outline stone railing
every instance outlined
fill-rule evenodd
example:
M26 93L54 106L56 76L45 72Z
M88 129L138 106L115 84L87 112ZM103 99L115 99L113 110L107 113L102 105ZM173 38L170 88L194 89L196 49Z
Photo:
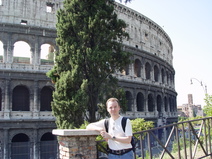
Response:
M88 130L82 129L56 129L51 133L58 136L60 159L81 159L79 158L86 159L96 159L97 157L96 138L98 134L99 136L99 132L95 131Z

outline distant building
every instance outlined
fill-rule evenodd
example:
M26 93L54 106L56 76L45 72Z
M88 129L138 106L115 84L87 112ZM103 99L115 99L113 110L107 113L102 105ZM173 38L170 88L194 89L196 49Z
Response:
M193 102L193 98L192 94L188 94L188 104L183 104L182 106L178 106L178 116L185 117L191 117L202 116L204 115L203 113L203 109L202 111L201 105L194 105Z

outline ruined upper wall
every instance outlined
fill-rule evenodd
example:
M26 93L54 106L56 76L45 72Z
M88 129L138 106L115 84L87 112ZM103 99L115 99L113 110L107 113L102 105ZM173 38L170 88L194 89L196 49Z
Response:
M131 9L121 4L116 3L115 8L119 18L124 20L128 25L126 30L129 34L131 38L127 41L122 42L126 45L128 45L155 55L172 65L173 61L173 56L172 54L173 48L171 40L164 30L156 23L147 17L138 12ZM0 0L0 23L21 24L34 27L55 29L56 21L57 23L56 13L58 9L63 7L63 0Z
M63 6L62 2L64 1L62 0L0 0L1 1L0 6L0 22L3 23L21 24L31 26L41 27L48 28L55 28L56 20L56 11Z
M129 34L130 35L130 39L128 41L124 41L124 44L132 46L139 49L144 50L157 56L169 63L171 65L173 65L173 56L172 54L173 48L171 40L167 33L156 23L147 17L140 13L119 3L116 3L115 8L117 12L119 18L124 20L127 24L128 26L126 30Z

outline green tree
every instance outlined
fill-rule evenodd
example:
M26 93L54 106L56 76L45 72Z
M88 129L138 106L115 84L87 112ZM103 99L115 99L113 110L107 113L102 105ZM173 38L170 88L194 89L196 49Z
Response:
M210 95L206 94L205 101L206 105L203 107L204 113L208 116L212 116L212 95Z
M64 8L59 10L57 13L57 19L58 21L56 25L57 32L57 36L56 40L59 50L55 55L55 65L47 74L55 83L55 90L53 94L53 98L52 107L53 113L56 118L56 123L58 128L71 128L78 127L83 123L85 118L90 122L96 121L96 112L107 112L101 110L105 108L104 104L108 97L114 96L119 98L124 106L126 102L124 90L118 87L118 79L112 75L118 71L122 71L131 62L130 59L131 54L122 50L122 40L128 38L128 34L125 32L126 24L123 20L118 19L117 15L114 11L114 0L64 0Z

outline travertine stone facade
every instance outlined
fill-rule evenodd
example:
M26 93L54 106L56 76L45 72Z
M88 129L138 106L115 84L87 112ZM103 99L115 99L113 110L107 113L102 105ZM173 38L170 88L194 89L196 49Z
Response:
M42 156L42 145L49 141L54 142L51 136L51 130L55 128L54 117L49 106L51 99L50 95L54 89L54 86L46 76L46 72L51 69L53 65L53 61L44 61L41 58L41 46L44 44L49 44L57 51L57 47L55 42L56 34L56 11L63 7L62 0L0 0L0 47L2 43L2 52L0 52L0 147L0 158L7 159L11 156L16 155L13 151L18 138L24 138L24 142L30 143L27 154L31 158L36 159ZM125 89L128 102L128 111L123 115L133 118L139 117L154 121L156 126L172 123L177 121L176 93L174 80L175 72L172 64L173 60L172 52L173 48L171 40L164 30L156 23L149 18L131 9L117 3L115 7L119 18L124 19L128 25L126 29L130 35L129 41L124 41L124 49L133 53L132 61L135 61L131 65L127 66L124 72L118 72L114 75L119 79L119 85ZM24 41L30 46L30 55L28 59L21 59L14 56L14 48L15 42ZM20 54L23 54L21 49Z
M164 30L156 23L147 17L138 12L131 9L120 4L117 4L116 7L117 12L120 19L122 19L127 23L128 27L126 30L130 35L130 39L129 41L125 41L124 44L146 51L162 59L172 65L173 60L173 56L172 54L173 48L171 40Z

